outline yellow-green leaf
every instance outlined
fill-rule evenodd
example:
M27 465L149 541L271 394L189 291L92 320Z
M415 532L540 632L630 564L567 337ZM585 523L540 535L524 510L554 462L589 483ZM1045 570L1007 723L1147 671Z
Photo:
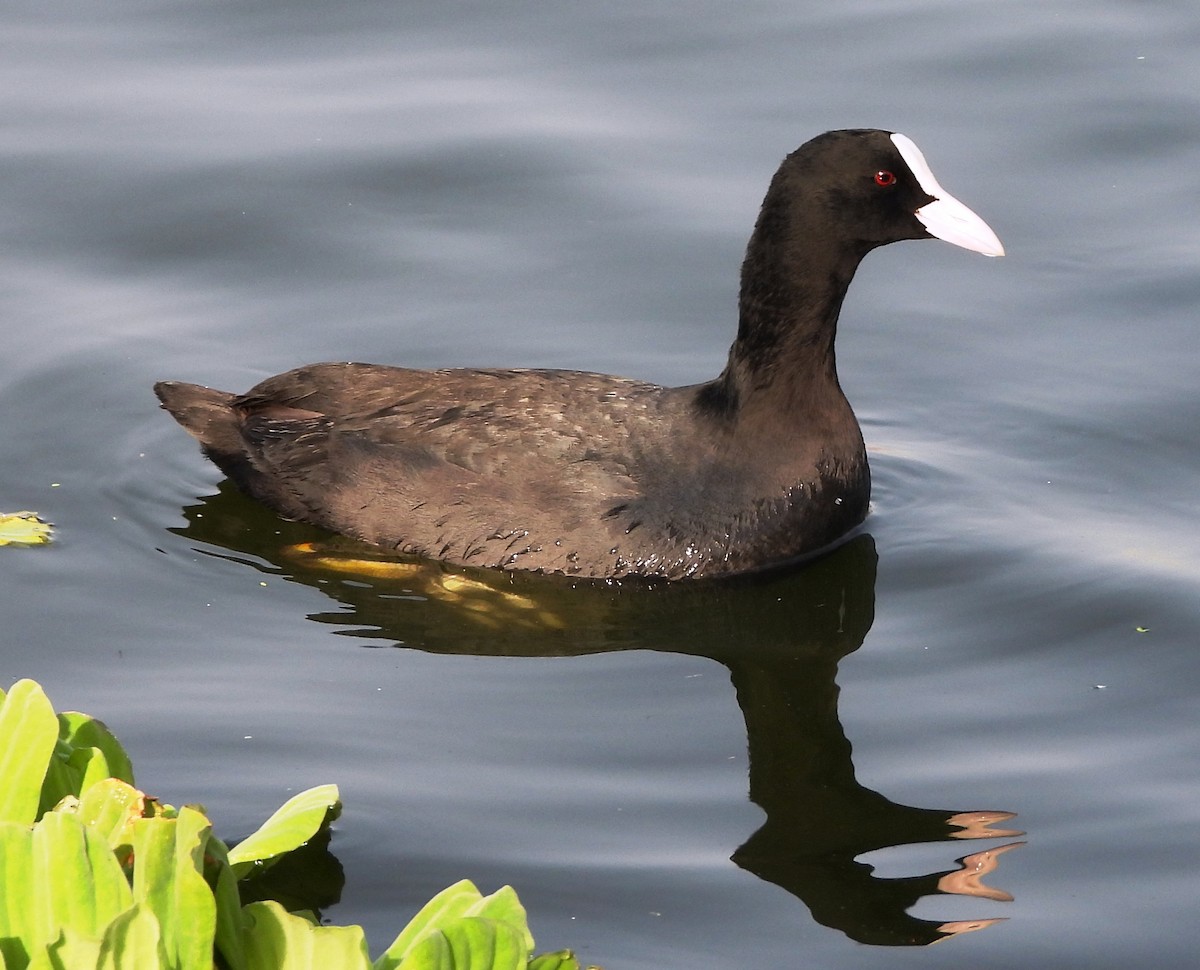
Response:
M77 748L95 748L102 752L111 776L133 784L134 780L131 763L121 744L103 722L79 712L64 712L58 716L60 738L65 742Z
M217 905L203 874L203 856L211 828L208 819L198 811L184 806L176 818L156 817L137 820L133 826L134 868L133 895L157 917L164 950L172 966L184 970L211 970Z
M99 937L94 938L77 933L65 926L58 940L44 949L48 964L56 970L75 970L82 967L91 970L96 967L99 961L101 942Z
M164 950L158 921L148 907L139 903L113 920L105 930L101 943L97 970L165 970L178 965L169 960ZM211 956L208 966L212 967Z
M7 967L20 967L25 965L33 938L34 922L32 900L34 889L33 840L32 830L27 826L14 823L0 823L0 885L4 889L0 894L0 958Z
M503 922L522 933L525 944L525 953L531 952L535 944L527 923L527 913L512 886L504 886L495 892L483 898L469 908L464 915L485 917Z
M423 937L463 915L484 898L475 885L470 880L462 880L443 890L426 903L405 927L375 964L375 970L392 970L399 965L411 949L419 943Z
M78 800L75 810L81 822L106 839L111 848L132 845L132 829L135 822L142 818L145 801L144 793L118 778L108 778L88 788Z
M229 860L234 872L239 878L256 863L268 861L305 844L318 832L328 816L341 810L337 785L323 785L302 792L287 801L253 833L229 851Z
M337 927L316 925L301 917L290 914L274 901L252 903L244 908L249 923L244 933L244 951L247 970L313 970L317 968L336 968L340 970L369 970L370 965L365 937L360 926Z
M73 813L49 812L33 828L33 892L25 897L33 912L32 941L35 946L47 946L57 941L64 927L84 937L98 938L112 919L132 905L133 900L126 877L104 838L88 829Z
M14 513L0 513L0 546L15 545L31 546L45 544L51 541L53 526L49 523L44 521L36 513L29 511L23 511Z
M0 820L31 825L37 817L42 785L58 736L58 723L50 703L41 687L32 680L21 680L15 683L0 703L0 798Z
M401 970L526 970L528 954L521 931L507 923L480 917L464 917L449 923L445 928L436 930L425 936L406 956L400 965Z
M213 888L216 906L215 945L220 952L229 970L246 970L243 939L248 919L243 911L236 879L228 863L228 849L220 839L210 834L206 848L206 855L211 861L210 870L215 870L215 884Z
M540 955L529 962L528 970L581 970L578 960L570 950L562 950Z

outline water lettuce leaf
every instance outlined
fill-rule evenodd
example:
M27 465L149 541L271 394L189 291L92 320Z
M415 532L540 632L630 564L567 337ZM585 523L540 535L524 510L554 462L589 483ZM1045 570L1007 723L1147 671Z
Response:
M330 820L339 815L341 806L337 785L323 785L305 791L288 800L251 835L229 850L229 861L236 877L241 878L256 864L264 864L305 844Z
M337 787L329 784L297 794L232 851L215 834L202 808L165 806L135 787L128 756L103 724L82 714L56 714L38 683L24 679L0 696L0 970L211 970L215 966L240 970L581 970L569 950L534 957L526 911L510 886L485 896L466 879L447 888L421 909L378 960L371 963L362 927L323 926L312 913L291 913L275 899L242 905L238 886L241 875L278 860L323 832L341 809Z

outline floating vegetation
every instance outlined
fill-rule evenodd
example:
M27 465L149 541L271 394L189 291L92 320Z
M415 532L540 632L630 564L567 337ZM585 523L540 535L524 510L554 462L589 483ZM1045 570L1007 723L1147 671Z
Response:
M16 545L21 546L30 546L47 544L51 541L53 528L52 524L41 519L38 514L30 511L21 511L13 513L0 513L0 546Z
M466 879L448 887L426 904L376 960L371 961L362 927L324 925L309 907L291 912L275 898L242 903L245 885L326 832L342 806L336 785L318 786L291 798L256 831L231 849L215 835L203 807L166 805L135 787L130 761L118 741L101 722L79 713L56 714L40 685L24 679L0 696L0 900L0 967L11 970L303 970L582 970L569 950L535 956L523 904L509 886L485 896Z

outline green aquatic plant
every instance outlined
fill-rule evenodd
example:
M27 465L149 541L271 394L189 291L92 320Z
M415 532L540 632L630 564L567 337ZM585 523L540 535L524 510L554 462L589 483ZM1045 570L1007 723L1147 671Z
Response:
M238 884L287 857L326 830L341 810L337 786L319 786L292 797L248 837L230 849L215 834L202 806L171 807L137 789L129 760L118 741L100 721L78 713L56 714L40 685L24 679L0 696L0 970L581 970L577 959L568 951L532 956L534 945L523 906L510 886L485 896L466 879L447 888L428 902L378 958L372 962L362 927L321 925L312 912L290 912L274 899L242 904Z

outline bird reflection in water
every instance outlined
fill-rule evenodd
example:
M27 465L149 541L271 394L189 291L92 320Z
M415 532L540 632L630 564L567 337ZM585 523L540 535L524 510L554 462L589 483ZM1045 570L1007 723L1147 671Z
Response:
M697 584L573 582L561 578L490 571L465 574L435 563L392 561L373 550L296 523L284 523L223 483L220 493L184 510L190 524L177 532L210 548L200 550L320 589L340 607L310 618L339 626L339 634L393 642L433 653L499 656L579 656L626 649L651 650L706 657L728 668L747 730L750 799L766 813L765 822L731 855L737 865L799 898L817 921L861 943L897 946L926 945L1001 922L998 918L941 922L916 917L908 911L923 897L953 894L1001 904L1012 896L985 883L1003 854L1023 843L1011 842L966 855L951 870L885 879L859 857L882 849L953 840L1006 839L1023 834L1003 827L1013 813L919 808L899 804L857 782L850 745L838 716L837 664L861 645L873 622L876 552L870 535L859 535L826 557L791 570L735 580Z

